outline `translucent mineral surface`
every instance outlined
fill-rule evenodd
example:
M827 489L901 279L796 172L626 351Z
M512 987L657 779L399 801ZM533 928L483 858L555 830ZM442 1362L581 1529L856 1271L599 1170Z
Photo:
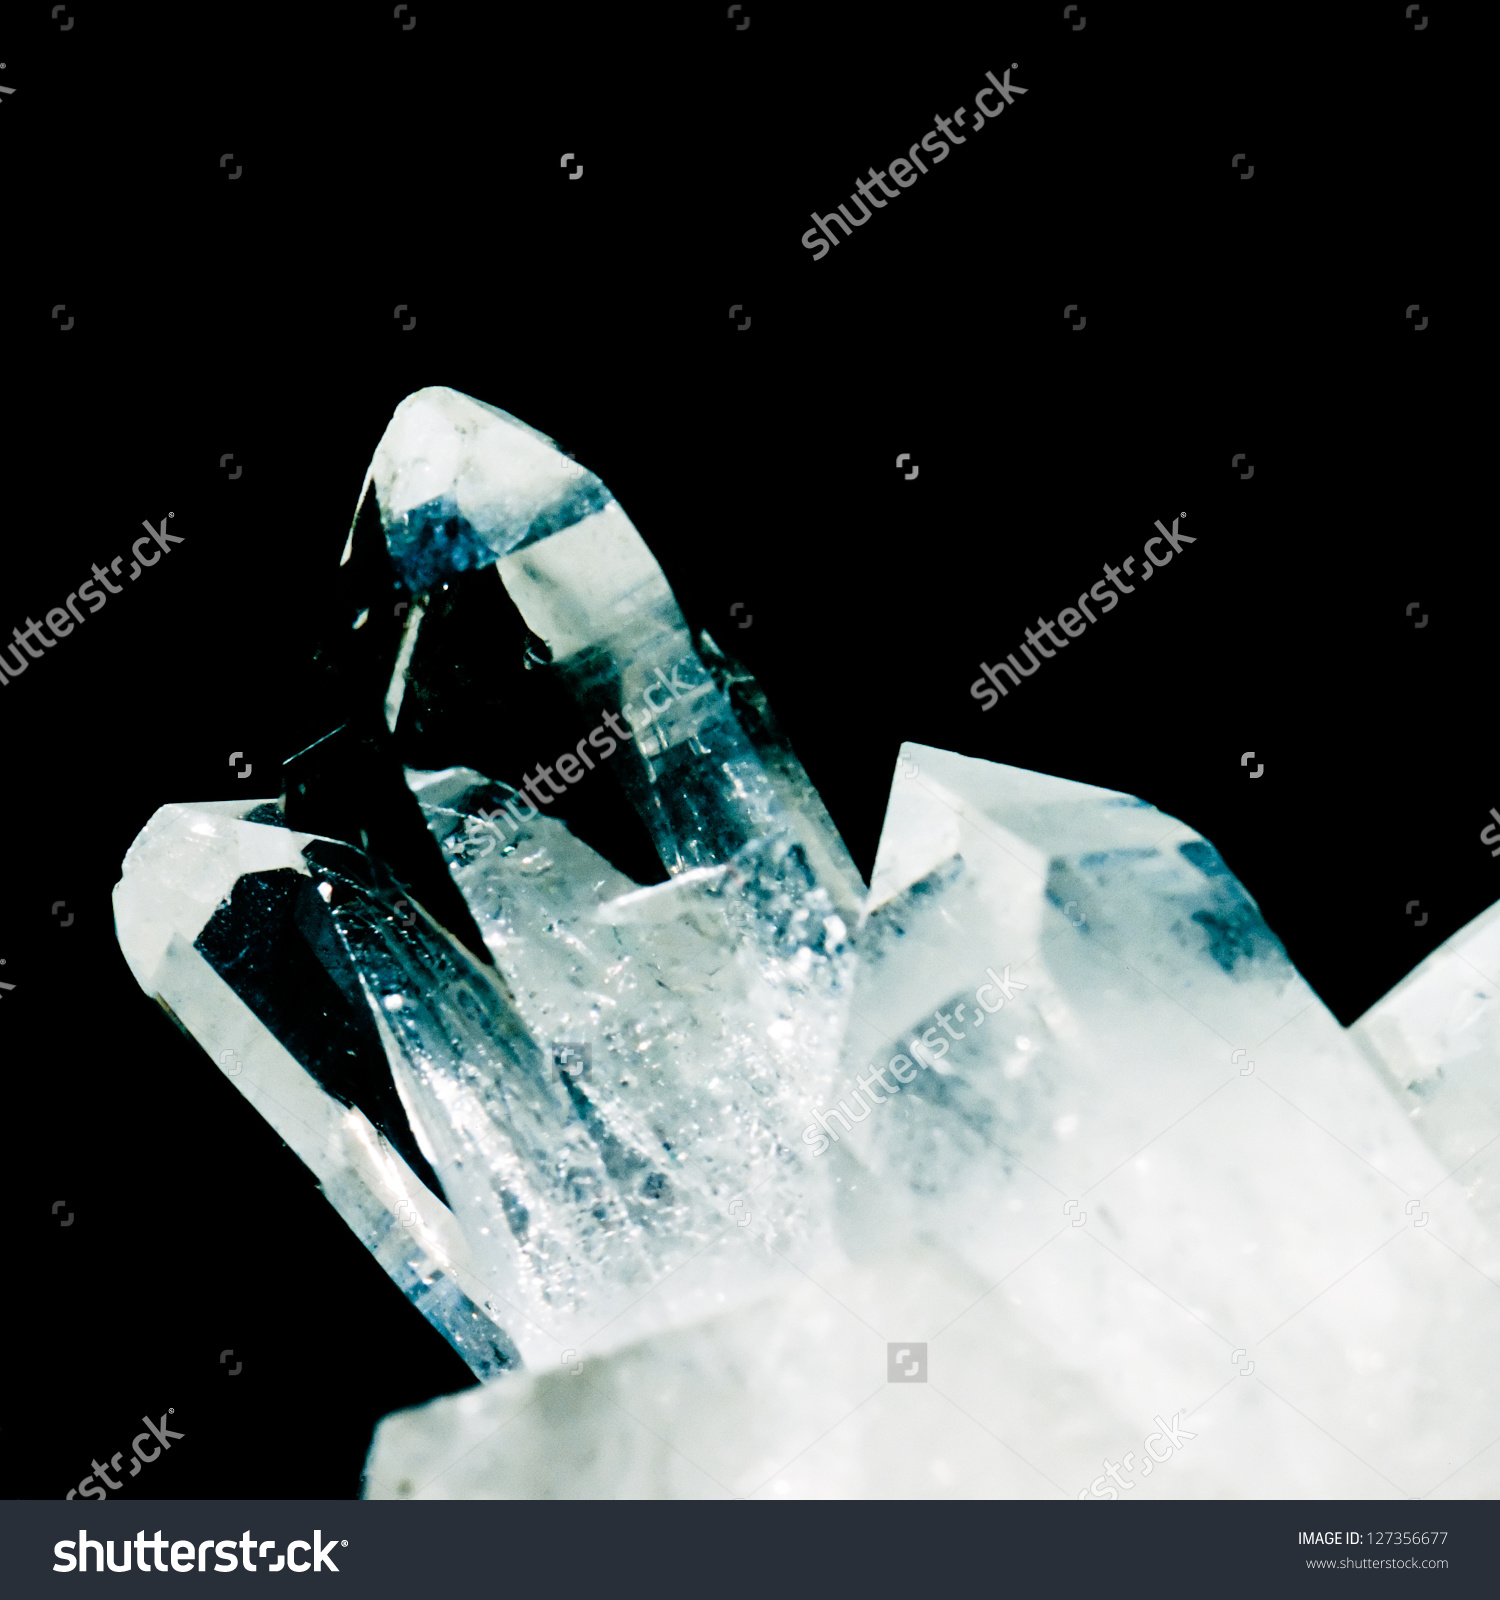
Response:
M352 594L365 596L339 676L348 721L291 763L285 799L241 807L163 807L131 850L115 897L121 941L138 979L202 1044L318 1174L331 1201L480 1376L614 1345L757 1296L782 1247L832 1252L831 1171L814 1162L798 1135L837 1067L854 969L847 925L865 894L853 862L750 677L703 635L695 646L659 566L604 486L517 419L449 390L423 390L402 403L377 451L344 553ZM424 631L452 613L451 587L476 572L513 600L556 682L618 735L611 777L641 818L670 879L637 884L501 777L403 764L414 737L407 689L433 666ZM729 1261L716 1241L754 1203L765 1222ZM399 784L419 837L414 841L386 777ZM380 590L409 596L381 622Z
M1350 1030L1371 1059L1384 1069L1406 1108L1413 1126L1435 1151L1454 1185L1493 1230L1500 1229L1500 907L1498 903L1448 940Z
M357 1236L483 1382L381 1424L366 1467L371 1496L1388 1496L1500 1494L1497 977L1496 911L1457 936L1349 1032L1322 1006L1212 844L1134 797L917 745L903 747L869 890L750 674L686 622L648 546L603 484L526 423L449 389L423 389L402 403L375 454L339 572L349 616L325 657L339 720L289 767L277 801L163 806L128 853L114 905L131 971L298 1153ZM525 637L525 678L570 708L562 786L514 769L486 724L488 761L465 766L464 727L431 731L448 693L503 719L489 639ZM645 829L667 881L636 882L560 815L575 782L606 787Z
M1500 1251L1450 1174L1474 1141L1428 1140L1377 1066L1299 977L1250 898L1206 840L1133 797L907 745L891 791L838 1081L823 1104L824 1164L836 1174L837 1263L779 1246L780 1280L752 1306L487 1386L386 1420L366 1466L371 1496L846 1496L1313 1497L1488 1496L1500 1491L1500 1384L1492 1354L1500 1327ZM1494 1092L1495 1048L1471 1023L1483 984L1477 966L1444 999L1445 1051ZM915 1381L891 1381L896 1350L919 1351Z
M265 914L265 901L288 879L313 889L312 870L302 852L321 842L286 831L270 801L167 806L158 811L128 852L113 898L122 951L137 981L193 1039L315 1174L326 1197L401 1289L483 1379L514 1366L517 1354L506 1335L482 1306L486 1296L453 1216L356 1100L378 1105L384 1061L360 1061L350 1038L359 1015L333 995L311 995L295 980L272 993L247 980L247 971L305 945L309 964L332 925L286 928L285 919ZM205 951L203 935L216 921L228 926L233 905L247 893L261 903L237 919L227 977ZM330 1066L346 1062L341 1082Z

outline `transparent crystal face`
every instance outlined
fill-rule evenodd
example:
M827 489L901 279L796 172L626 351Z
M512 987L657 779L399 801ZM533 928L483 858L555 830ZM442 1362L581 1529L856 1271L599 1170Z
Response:
M131 969L315 1172L331 1204L487 1387L383 1424L367 1470L371 1494L1077 1494L1165 1415L1202 1416L1201 1434L1142 1493L1267 1496L1425 1494L1465 1471L1465 1492L1500 1493L1486 1449L1500 1427L1496 1140L1496 914L1478 920L1348 1032L1323 1007L1211 843L1131 796L916 745L902 748L869 891L750 674L687 624L654 557L608 490L531 427L454 391L431 389L404 401L377 452L344 559L352 628L329 657L343 721L290 764L282 802L162 808L132 847L114 898ZM667 874L649 884L570 823L578 785L616 796ZM562 757L531 775L504 739L518 694L551 694ZM894 1407L886 1374L917 1343L928 1366ZM491 633L526 656L505 681Z
M412 776L426 814L497 963L487 971L427 922L357 880L352 853L313 843L306 855L330 886L332 918L359 974L406 1103L511 1338L534 1360L584 1344L733 1223L732 1201L755 1193L770 1244L810 1241L826 1208L809 1206L800 1133L819 1082L829 1079L839 1046L851 960L823 924L837 921L794 850L779 840L757 843L725 866L638 890L551 819L539 815L509 831L485 818L506 796L473 773ZM756 1292L755 1274L741 1270L732 1289L741 1297Z
M1097 1496L1101 1461L1121 1462L1134 1497L1320 1496L1498 1492L1492 1445L1500 1410L1490 1351L1500 1334L1499 1251L1467 1192L1482 1187L1492 1082L1493 913L1457 939L1355 1030L1342 1029L1293 968L1247 892L1194 831L1129 796L907 745L891 791L838 1069L818 1112L836 1249L817 1255L785 1242L764 1295L703 1320L681 1319L568 1364L388 1419L378 1430L365 1475L370 1496ZM928 1365L919 1385L890 1391L887 1361L919 1340ZM1400 1038L1405 1076L1356 1036L1383 1012L1389 1060Z
M358 719L290 764L289 811L304 819L277 874L242 873L195 900L182 931L329 1101L364 1115L379 1146L450 1220L465 1274L462 1306L429 1313L452 1341L476 1300L496 1325L507 1363L543 1361L756 1296L776 1248L829 1249L829 1174L799 1137L838 1061L854 969L849 925L864 890L846 850L750 677L704 637L698 651L655 559L603 485L516 418L447 390L425 390L402 403L376 454L344 560L361 594L358 627L380 611L379 585L410 595L391 624L361 632L341 681L359 703ZM466 768L403 771L394 752L448 664L422 644L438 616L450 628L449 584L491 564L544 655L534 663L616 738L611 772L594 781L623 788L670 878L642 887L515 788ZM433 1273L403 1256L389 1194L359 1231L397 1279L435 1305ZM685 1301L669 1280L739 1222L753 1195L757 1220L733 1266L708 1284L701 1264ZM387 772L400 782L431 854L430 868L392 798ZM134 881L131 900L151 901L151 884Z

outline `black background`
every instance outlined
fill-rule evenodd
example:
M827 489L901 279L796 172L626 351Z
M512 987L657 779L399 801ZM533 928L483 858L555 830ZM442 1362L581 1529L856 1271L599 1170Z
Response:
M522 416L602 476L660 559L688 616L751 665L868 878L899 744L908 739L1138 794L1211 838L1330 1008L1347 1024L1500 892L1500 865L1477 838L1500 794L1495 751L1494 513L1478 492L1489 384L1478 351L1491 317L1480 281L1476 8L1366 6L1116 7L1083 0L1081 31L1053 4L910 8L744 6L545 8L540 16L414 0L405 32L389 6L123 6L13 7L0 51L5 237L6 541L0 635L45 612L170 510L181 546L0 693L5 861L0 909L0 1042L6 1097L11 1392L0 1453L12 1495L57 1498L167 1406L187 1436L135 1492L159 1496L351 1496L377 1419L470 1382L466 1368L383 1276L270 1128L135 986L117 950L109 897L127 846L161 803L279 793L278 764L326 731L308 687L312 645L368 461L395 405L415 387L445 383ZM968 694L980 661L997 659L1181 511L1197 543L988 714ZM808 226L1011 63L1028 94L820 262L798 242ZM561 748L518 715L516 771Z

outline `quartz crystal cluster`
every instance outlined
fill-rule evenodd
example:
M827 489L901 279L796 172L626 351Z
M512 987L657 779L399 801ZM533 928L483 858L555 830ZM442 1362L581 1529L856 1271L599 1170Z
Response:
M137 978L294 1148L356 1234L483 1382L380 1425L365 1472L374 1497L759 1496L1377 1497L1500 1494L1500 906L1461 932L1350 1031L1321 1005L1212 844L1134 797L921 746L903 746L868 890L750 675L685 623L660 568L605 485L516 418L443 388L403 401L376 452L341 564L344 639L323 655L338 725L292 763L275 801L164 806L131 847L115 897L121 946ZM528 681L601 731L585 782L621 795L659 857L666 881L633 880L504 759L483 666L502 605L525 642Z

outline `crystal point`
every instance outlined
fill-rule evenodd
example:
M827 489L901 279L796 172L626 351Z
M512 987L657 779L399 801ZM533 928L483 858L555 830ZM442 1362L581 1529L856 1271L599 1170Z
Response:
M375 494L392 559L413 593L425 592L447 576L486 566L526 543L570 527L602 509L612 498L599 479L564 455L550 438L505 412L445 387L428 387L411 395L399 405L376 451L366 484Z
M121 947L134 975L298 1153L357 1237L484 1383L381 1424L366 1469L370 1496L1099 1496L1099 1461L1140 1455L1162 1416L1184 1419L1181 1443L1129 1495L1319 1497L1499 1493L1500 1246L1496 908L1450 942L1349 1031L1332 1018L1213 843L1134 796L920 745L902 746L869 890L752 675L686 620L652 552L605 486L533 427L456 391L432 387L404 400L379 444L348 539L321 661L329 733L288 763L281 800L162 807L130 849L114 896Z
M664 1329L574 1366L543 1370L387 1420L366 1464L369 1496L1097 1496L1099 1461L1140 1455L1160 1416L1183 1418L1184 1444L1157 1473L1131 1478L1134 1497L1345 1496L1500 1492L1492 1449L1500 1401L1488 1354L1500 1330L1496 1242L1448 1172L1487 1136L1498 1060L1487 1036L1493 914L1382 1006L1387 1054L1378 1070L1306 985L1221 855L1191 829L1130 796L910 745L897 768L858 952L848 1031L825 1115L838 1253L814 1261L791 1245L772 1293L720 1316ZM890 1340L928 1342L937 1412L898 1404L882 1386ZM1443 1064L1467 1072L1428 1139L1385 1082L1397 1035L1424 1110L1444 1105Z

